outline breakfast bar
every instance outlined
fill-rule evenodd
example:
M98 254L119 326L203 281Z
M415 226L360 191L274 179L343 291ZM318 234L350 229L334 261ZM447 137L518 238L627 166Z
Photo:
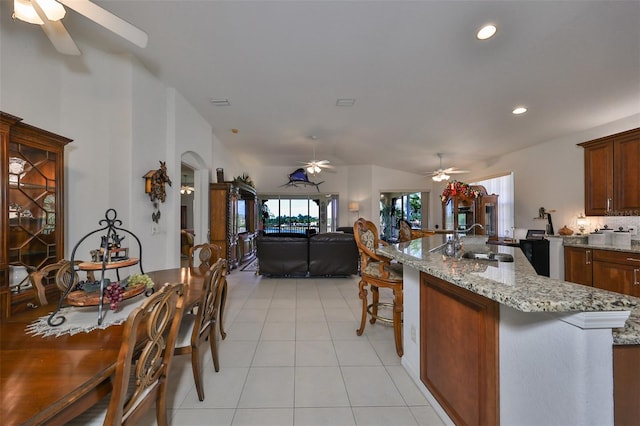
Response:
M442 417L458 424L582 424L605 425L614 423L613 344L640 344L637 310L640 300L633 297L539 276L519 248L486 245L484 239L476 237L462 238L462 249L453 256L444 255L443 245L451 235L437 235L379 248L379 252L404 264L403 366ZM479 256L475 260L463 257L464 252L505 254L500 256ZM502 259L513 258L512 262L480 259L484 257Z

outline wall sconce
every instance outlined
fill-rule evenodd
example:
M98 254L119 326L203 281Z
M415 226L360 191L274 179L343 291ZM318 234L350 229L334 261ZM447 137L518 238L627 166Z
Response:
M580 232L580 234L583 234L586 226L588 225L588 219L581 213L577 218L577 219L576 223Z
M348 210L351 212L359 212L359 203L357 202L349 202L348 206Z

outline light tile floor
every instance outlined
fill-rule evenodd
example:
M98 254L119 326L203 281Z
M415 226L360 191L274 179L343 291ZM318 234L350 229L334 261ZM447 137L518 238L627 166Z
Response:
M189 356L174 357L170 379L169 407L173 425L332 425L443 425L441 420L400 364L400 359L395 352L392 327L382 324L367 324L364 335L357 337L361 307L357 288L358 278L279 279L258 277L252 272L235 270L228 277L229 287L225 323L228 338L219 341L220 372L215 373L208 350L206 354L204 379L205 401L199 402L194 386ZM155 424L153 411L143 424Z

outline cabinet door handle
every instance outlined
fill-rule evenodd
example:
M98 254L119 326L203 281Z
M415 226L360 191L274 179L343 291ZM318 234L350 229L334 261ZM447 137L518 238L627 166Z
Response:
M588 265L591 264L591 250L586 250L585 254L585 258L586 262L584 262Z
M628 261L640 262L640 259L638 259L629 257L625 259Z
M633 271L633 285L640 285L640 281L638 279L638 274L640 270L640 269L636 268Z
M611 202L611 198L607 198L607 205L606 210L609 211L611 210L610 206Z

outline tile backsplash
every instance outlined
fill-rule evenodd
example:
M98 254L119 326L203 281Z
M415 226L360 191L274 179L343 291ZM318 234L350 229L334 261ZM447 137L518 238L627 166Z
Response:
M628 230L631 228L635 229L636 235L631 236L632 239L640 239L640 216L588 216L589 223L585 231L591 232L596 229L602 229L606 224L611 229L617 230L622 226L624 230Z

